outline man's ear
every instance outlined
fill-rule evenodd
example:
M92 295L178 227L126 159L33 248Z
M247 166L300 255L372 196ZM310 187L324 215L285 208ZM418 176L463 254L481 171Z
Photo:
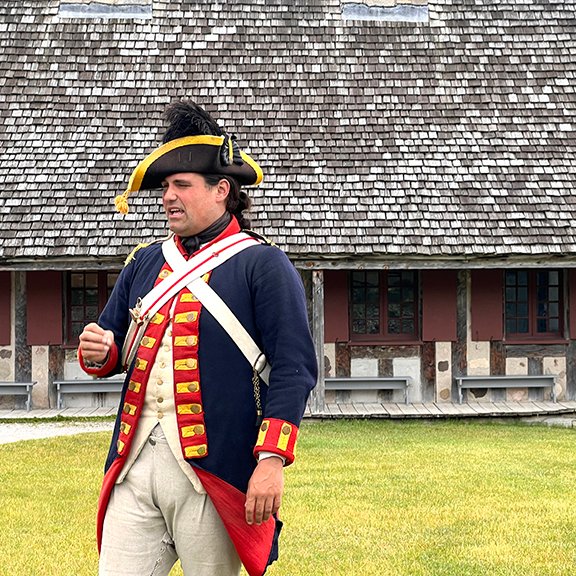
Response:
M228 180L221 178L217 185L217 194L216 196L217 200L221 201L225 203L227 199L230 192L230 184Z

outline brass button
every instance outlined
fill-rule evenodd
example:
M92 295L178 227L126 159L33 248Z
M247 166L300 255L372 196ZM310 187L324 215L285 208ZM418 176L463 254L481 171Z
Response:
M163 397L158 397L157 400L158 403L162 403L164 401Z
M159 411L157 414L157 418L160 419L162 419L164 414L163 413Z
M199 389L199 385L197 382L193 382L189 384L188 387L189 392L197 392Z
M206 454L206 447L204 446L200 446L199 448L198 446L197 453L198 455L202 455Z
M186 362L186 364L189 368L194 369L195 369L197 364L195 359L188 359Z
M159 366L162 370L163 369L166 367L166 363L164 361L160 361L162 362L159 362Z
M163 384L163 380L160 378L158 378L156 382L157 385L161 385Z
M197 337L195 336L189 336L186 341L189 346L195 346L197 342Z
M196 414L200 413L202 409L200 405L198 404L193 404L192 406L191 404L191 409L192 413Z
M170 347L169 345L165 345L164 347L164 351L168 352L170 351Z
M187 314L187 318L188 322L194 322L196 319L196 312L191 312Z

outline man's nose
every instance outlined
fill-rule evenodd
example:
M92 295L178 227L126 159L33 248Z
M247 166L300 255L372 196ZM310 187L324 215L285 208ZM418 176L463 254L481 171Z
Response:
M169 199L174 199L176 196L175 191L175 187L171 185L169 185L164 189L163 194L163 198L164 200Z

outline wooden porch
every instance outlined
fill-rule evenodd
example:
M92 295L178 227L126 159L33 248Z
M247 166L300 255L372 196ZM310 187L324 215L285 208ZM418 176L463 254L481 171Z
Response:
M576 401L527 401L523 402L504 401L500 402L476 402L462 403L436 402L414 403L336 403L326 404L324 410L313 414L308 407L305 417L322 419L367 418L411 419L464 418L474 418L547 416L576 414ZM0 410L0 420L64 418L70 419L104 417L113 417L116 413L117 407L83 407L81 408L44 409L33 409L28 412L24 409Z
M525 401L521 402L509 401L500 402L476 402L462 403L436 402L414 403L340 403L326 404L325 409L322 413L312 415L309 411L307 416L330 419L343 418L393 418L397 419L418 418L473 418L546 416L551 415L576 414L576 401Z

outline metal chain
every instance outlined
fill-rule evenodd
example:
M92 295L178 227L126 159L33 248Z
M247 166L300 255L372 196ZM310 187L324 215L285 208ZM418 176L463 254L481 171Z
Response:
M259 427L262 421L262 407L260 393L260 378L258 372L254 368L252 380L255 404L257 417L256 420L256 426Z

